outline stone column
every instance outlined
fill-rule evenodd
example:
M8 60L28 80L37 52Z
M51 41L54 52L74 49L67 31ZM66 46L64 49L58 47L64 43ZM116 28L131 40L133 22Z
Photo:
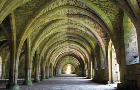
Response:
M83 70L82 65L79 65L77 69L78 73L78 76L83 76L83 72L84 68Z
M109 53L110 51L110 54L109 57L110 55L109 60L109 83L113 83L112 70L112 49L110 49ZM112 48L112 45L111 46Z
M45 79L45 68L44 57L41 62L41 81L44 81Z
M16 55L16 50L14 46L16 45L15 44L11 45L11 46L10 50L11 48L10 53L11 53L10 56L10 62L9 75L9 81L7 85L6 84L6 89L19 89L19 87L17 83L18 71L18 63L16 57L17 53Z
M58 70L60 71L58 71L58 75L61 75L62 73L60 66Z
M85 68L83 64L82 67L82 77L83 77L87 76L85 74Z
M92 64L92 58L91 60L91 78L93 78L93 64L92 66L93 62Z
M51 78L53 75L53 69L52 71L53 67L52 69L52 64L50 64L49 69L49 77Z
M19 85L17 84L18 70L18 66L19 56L18 58L17 53L18 55L16 45L17 41L16 43L17 39L16 41L16 32L15 21L14 12L12 12L10 16L11 20L11 39L10 37L11 40L9 42L10 56L10 61L9 76L9 80L7 86L6 84L6 89L19 89Z
M98 82L101 83L102 83L102 77L103 77L101 68L101 64L100 53L100 48L98 44L96 47L96 55L97 67L98 68L97 72Z
M52 76L51 73L52 75L51 71L51 67L49 67L49 78L53 77Z
M53 76L56 76L56 70L54 66L53 69Z
M88 69L88 77L86 78L91 79L91 62L89 60Z
M78 75L78 67L76 67L75 70L75 74Z
M31 75L32 61L30 57L31 46L29 45L31 45L30 41L30 37L29 36L25 42L25 48L24 46L25 52L25 80L23 82L24 85L32 85L31 76Z
M91 71L92 70L88 69L88 77L86 78L91 79Z
M103 81L106 85L108 83L109 79L109 69L108 65L109 67L108 62L108 45L106 48L106 52L104 60L104 66L105 64L104 72Z
M138 46L139 58L140 58L140 18L139 18L135 21L138 21L135 25L137 32L137 36ZM136 82L138 88L140 88L140 83L140 79L139 80L139 81ZM135 77L138 78L140 78L140 76L140 74ZM140 59L139 60L139 64L138 64L135 66L139 65L140 67ZM137 72L139 71L138 69ZM138 14L138 16L139 16L139 15Z
M49 67L46 62L46 72L45 76L46 74L45 78L48 79L49 77Z
M77 75L80 76L81 76L81 72L80 68L81 70L80 64L77 68Z
M95 62L95 57L93 55L92 60L92 79L94 79L94 75L95 65L94 66Z
M58 76L59 74L59 70L57 66L56 69L56 73L55 71L56 74L54 75Z
M52 72L54 72L53 68L53 64L51 67L51 76L54 77L54 73Z
M5 77L5 63L6 65L5 60L2 60L2 74L1 79L4 79ZM3 58L2 57L2 59L3 59Z
M35 83L40 82L39 73L40 72L39 69L40 71L39 66L40 68L39 64L40 66L39 59L39 54L37 50L35 56L36 57L35 60L35 69L34 82L37 82Z

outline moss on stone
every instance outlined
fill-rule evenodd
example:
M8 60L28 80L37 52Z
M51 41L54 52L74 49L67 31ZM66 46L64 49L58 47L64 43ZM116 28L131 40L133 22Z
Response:
M11 84L7 84L6 87L6 89L19 89L19 85L17 84L15 85Z
M30 81L24 80L23 83L23 85L32 85L32 81Z

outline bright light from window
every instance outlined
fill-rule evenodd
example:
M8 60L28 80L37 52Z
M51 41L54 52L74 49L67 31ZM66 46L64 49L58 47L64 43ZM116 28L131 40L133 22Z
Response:
M70 74L71 70L71 66L69 65L68 64L67 70L67 74Z

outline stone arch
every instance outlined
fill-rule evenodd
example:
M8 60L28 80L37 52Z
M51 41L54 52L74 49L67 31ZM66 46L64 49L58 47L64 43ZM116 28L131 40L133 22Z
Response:
M115 83L118 82L116 83L120 82L120 76L119 65L117 61L116 54L116 52L113 44L111 40L109 41L108 52L108 62L109 76L109 83Z

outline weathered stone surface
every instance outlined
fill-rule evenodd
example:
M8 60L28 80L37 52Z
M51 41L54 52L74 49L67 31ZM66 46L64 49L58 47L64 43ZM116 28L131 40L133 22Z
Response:
M55 76L62 74L62 70L66 64L71 64L74 68L76 74L80 76L85 76L101 83L108 82L113 83L120 82L122 83L117 85L122 89L137 89L140 87L139 83L140 79L140 66L139 62L140 42L140 4L140 0L0 0L0 57L0 78L4 79L9 78L7 88L18 89L19 87L17 84L17 78L24 77L25 79L23 83L27 85L32 85L31 76L34 76L34 82L40 82L40 78L44 83L44 79Z

